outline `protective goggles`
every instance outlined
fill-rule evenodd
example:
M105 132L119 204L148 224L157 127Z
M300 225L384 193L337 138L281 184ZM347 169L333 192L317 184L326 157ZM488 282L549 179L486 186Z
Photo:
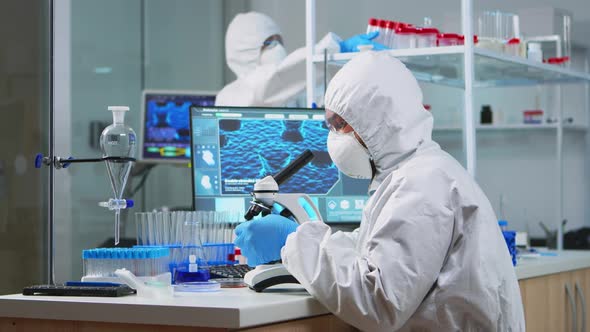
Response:
M283 45L283 41L281 36L277 34L276 34L267 38L263 43L261 50L270 49L274 48L276 46L279 44Z
M354 130L341 116L331 111L326 110L326 117L325 122L328 129L336 133L348 133Z

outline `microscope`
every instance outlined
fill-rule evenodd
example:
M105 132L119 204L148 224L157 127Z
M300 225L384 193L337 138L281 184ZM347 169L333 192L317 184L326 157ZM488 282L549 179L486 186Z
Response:
M253 191L251 192L252 198L249 209L244 216L246 220L250 220L259 215L266 216L281 207L279 214L284 217L293 219L299 224L310 221L322 221L320 213L318 209L308 195L300 193L290 193L292 194L279 193L279 186L285 182L313 159L314 155L310 150L306 150L294 160L276 174L267 176L257 181L254 185ZM280 284L287 283L299 283L287 270L281 262L272 262L271 263L260 265L254 269L245 274L244 281L249 287L257 292L260 292L269 287Z

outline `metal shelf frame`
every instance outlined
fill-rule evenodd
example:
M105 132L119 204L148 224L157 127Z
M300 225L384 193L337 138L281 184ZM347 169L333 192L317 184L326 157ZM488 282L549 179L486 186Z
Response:
M586 132L588 124L580 125L563 124L563 110L562 85L570 83L584 83L586 94L590 93L590 76L586 60L586 73L578 72L562 67L531 61L527 59L501 54L485 49L476 48L472 38L465 38L465 45L457 46L394 50L386 51L403 61L420 81L456 87L464 90L462 126L456 129L451 127L435 129L441 131L462 130L462 143L466 169L475 178L477 173L476 157L477 153L476 140L476 130L514 130L545 129L556 130L556 181L558 182L556 223L558 230L558 249L563 249L561 222L564 218L563 205L563 141L564 129ZM475 88L534 85L551 84L556 85L556 96L558 108L558 120L555 124L529 125L480 126L476 124L473 103L473 93ZM316 99L314 86L315 78L315 70L314 63L325 62L336 65L342 65L359 53L352 53L319 55L315 55L316 9L316 0L306 0L306 44L307 104L313 106ZM473 0L461 0L462 35L473 36ZM450 70L440 71L444 64L453 64ZM587 123L589 100L586 96L585 109Z

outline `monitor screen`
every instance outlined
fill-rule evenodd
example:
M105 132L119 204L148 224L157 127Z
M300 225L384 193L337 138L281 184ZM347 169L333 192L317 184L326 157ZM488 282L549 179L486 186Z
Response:
M141 147L141 160L156 162L175 162L188 163L190 159L190 136L189 109L191 105L206 106L214 106L216 93L210 92L185 92L163 91L144 91L143 100Z
M328 132L324 120L324 111L319 109L219 107L207 107L191 106L191 130L193 154L192 166L194 207L198 210L237 210L243 213L248 209L251 199L250 193L256 180L276 173L287 165L307 148L315 154L313 160L279 187L281 193L307 193L316 204L325 223L354 223L360 221L363 208L366 201L369 181L350 178L342 174L332 162L327 151L326 143Z

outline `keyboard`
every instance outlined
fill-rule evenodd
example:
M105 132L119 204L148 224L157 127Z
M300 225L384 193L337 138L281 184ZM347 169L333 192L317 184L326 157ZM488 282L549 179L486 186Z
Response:
M246 264L239 264L237 265L213 266L210 267L210 278L213 279L238 278L243 278L245 274L254 269Z
M78 286L56 285L36 285L23 288L23 295L54 296L79 296L102 297L116 297L134 294L136 294L136 290L131 288L126 285L102 286Z

